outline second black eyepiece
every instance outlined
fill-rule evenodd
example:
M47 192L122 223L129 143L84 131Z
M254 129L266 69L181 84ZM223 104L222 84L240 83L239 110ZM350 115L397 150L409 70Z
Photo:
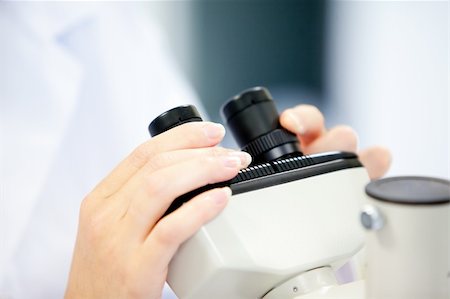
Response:
M283 128L279 123L279 115L271 95L267 89L263 87L256 87L244 91L228 100L222 107L221 112L223 120L227 125L241 149L249 153L253 158L253 164L272 161L283 158L302 155L297 137Z

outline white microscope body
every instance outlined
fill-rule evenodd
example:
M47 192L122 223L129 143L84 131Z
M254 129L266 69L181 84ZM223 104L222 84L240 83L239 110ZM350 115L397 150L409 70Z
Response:
M306 156L302 155L296 136L284 130L278 123L278 114L268 91L259 87L245 91L231 99L222 109L222 113L238 144L253 157L253 165L241 171L232 180L194 190L176 199L166 213L171 212L198 193L215 187L229 186L234 193L228 205L220 215L202 228L179 248L169 267L168 282L180 299L364 299L402 299L447 298L450 287L450 232L448 223L450 207L450 181L421 178L397 178L369 183L369 177L355 154L342 152L331 152ZM334 272L362 249L367 238L370 280L338 285ZM153 136L188 121L202 121L194 106L184 106L167 111L154 120L148 128Z
M310 177L233 196L225 210L215 219L205 226L193 237L181 246L176 256L170 265L168 281L179 297L184 299L193 298L197 299L210 298L220 299L239 298L294 298L322 287L337 285L333 272L341 266L363 246L364 232L359 222L358 216L361 208L362 191L369 180L364 167L356 167Z

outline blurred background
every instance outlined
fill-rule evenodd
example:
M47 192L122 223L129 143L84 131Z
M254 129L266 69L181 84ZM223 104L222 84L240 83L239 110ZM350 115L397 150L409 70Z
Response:
M273 0L193 1L113 2L0 2L0 241L0 298L61 298L66 284L77 226L80 201L126 154L149 137L146 129L150 120L169 108L202 100L201 110L212 120L221 122L219 108L227 99L245 89L259 85L268 86L280 110L303 103L316 105L324 112L328 128L341 123L351 125L359 134L360 148L379 144L392 150L393 160L389 175L422 175L450 178L449 69L449 1L300 1ZM233 140L227 135L224 145L235 147Z
M275 1L192 1L182 2L174 1L149 3L148 7L152 17L158 19L166 31L175 55L187 77L199 95L212 120L221 121L219 111L224 101L241 91L250 87L260 85L268 87L279 100L278 104L285 106L287 100L299 100L298 95L302 95L302 101L319 105L323 103L324 80L325 40L328 4L324 1Z
M393 154L393 165L388 175L415 174L450 177L449 118L449 1L269 1L183 1L154 2L146 4L151 18L157 19L165 30L178 63L200 98L209 114L211 120L220 121L219 109L226 99L246 88L262 84L270 89L280 110L301 103L309 103L319 106L325 114L328 126L344 123L352 126L358 131L361 147L377 144L390 148ZM232 144L229 137L226 142Z

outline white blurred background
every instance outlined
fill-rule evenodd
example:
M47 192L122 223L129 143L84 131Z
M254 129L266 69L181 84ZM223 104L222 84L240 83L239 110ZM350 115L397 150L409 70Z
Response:
M449 178L450 156L449 140L450 136L449 109L449 1L443 1L358 1L331 1L330 6L328 39L329 43L328 54L328 95L331 100L329 113L337 113L340 121L348 122L359 131L361 147L381 143L390 148L393 154L393 162L389 175L428 175Z

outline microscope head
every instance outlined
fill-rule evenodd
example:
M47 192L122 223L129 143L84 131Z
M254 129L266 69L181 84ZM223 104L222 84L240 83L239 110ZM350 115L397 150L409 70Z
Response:
M294 277L315 269L326 269L330 274L342 265L362 247L364 235L358 218L364 187L370 179L354 153L332 152L305 156L300 151L297 137L283 130L278 122L278 114L268 91L262 88L255 88L244 92L230 100L222 109L223 116L242 149L248 151L255 160L251 166L242 170L232 180L193 191L176 200L168 211L172 211L195 194L218 185L231 187L233 194L227 206L221 214L202 228L180 247L169 267L168 282L179 298L216 298L263 298L273 289ZM172 119L186 120L185 116Z

